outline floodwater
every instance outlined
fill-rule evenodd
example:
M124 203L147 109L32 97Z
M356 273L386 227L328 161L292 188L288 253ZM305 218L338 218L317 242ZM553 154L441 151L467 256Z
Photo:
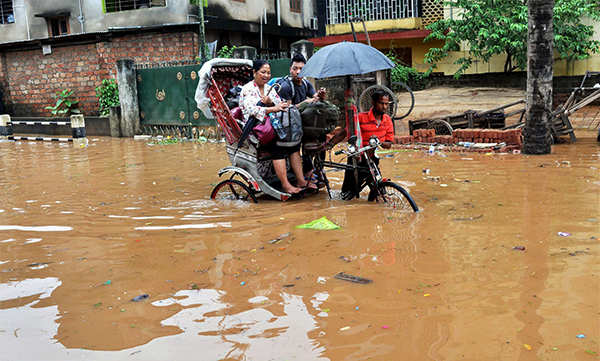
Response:
M254 204L231 202L215 203L208 198L220 167L228 165L222 143L150 145L143 141L106 138L91 139L88 149L53 143L0 143L0 360L521 360L590 360L600 358L600 174L600 149L593 132L580 131L578 143L554 146L551 156L530 156L507 154L396 152L381 156L383 175L406 186L422 210L418 213L391 211L365 200L329 200L325 193L286 203L267 200ZM342 227L338 230L320 231L294 227L325 216ZM332 278L339 271L373 280L371 284L358 284ZM343 173L330 174L334 189L340 190ZM130 299L145 294L149 297L135 303Z

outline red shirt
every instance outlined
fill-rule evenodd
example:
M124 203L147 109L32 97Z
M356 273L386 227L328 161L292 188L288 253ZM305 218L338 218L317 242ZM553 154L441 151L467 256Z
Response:
M393 123L389 115L383 113L382 119L379 125L377 120L373 114L373 110L372 108L367 112L359 113L358 116L363 147L368 143L371 136L377 136L381 142L389 141L393 143L394 137Z

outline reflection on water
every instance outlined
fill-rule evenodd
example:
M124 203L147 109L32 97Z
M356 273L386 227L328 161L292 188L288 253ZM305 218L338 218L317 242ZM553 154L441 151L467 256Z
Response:
M307 310L300 296L283 293L279 295L283 309L283 315L276 315L266 309L257 306L267 303L268 297L249 298L248 303L255 306L245 311L219 316L208 316L218 311L226 312L230 305L221 301L226 292L206 289L178 291L168 298L152 302L153 307L182 306L180 311L160 323L165 326L176 326L182 333L153 340L144 345L121 351L96 351L77 349L68 349L53 339L57 334L60 320L58 306L33 307L41 301L49 297L63 283L55 278L45 278L0 284L0 316L3 321L0 331L0 342L3 346L3 356L11 360L62 360L66 359L107 360L121 360L125 357L142 360L170 360L174 347L180 356L177 360L219 360L224 358L277 360L297 358L301 354L303 359L327 360L319 356L324 349L308 337L308 333L316 328L316 322ZM27 303L19 306L1 307L11 301L15 302L28 298Z
M360 200L345 202L328 198L325 192L293 203L262 200L257 204L212 201L207 197L218 180L217 170L228 164L222 144L177 144L153 147L127 139L98 138L85 149L46 144L0 143L0 334L1 360L214 360L221 359L252 360L365 360L370 359L443 360L518 360L525 351L530 358L582 360L599 349L596 305L600 304L597 255L600 251L600 186L598 144L583 137L576 144L555 146L552 155L540 157L451 153L429 156L420 152L398 152L381 159L383 174L407 187L423 212L397 212ZM342 227L337 231L318 231L294 228L323 216ZM373 280L372 284L362 285L333 278L339 271ZM335 196L339 194L343 173L329 172ZM133 296L149 294L146 301L130 302ZM584 341L572 337L580 333L587 334ZM523 350L522 344L532 345L532 351Z

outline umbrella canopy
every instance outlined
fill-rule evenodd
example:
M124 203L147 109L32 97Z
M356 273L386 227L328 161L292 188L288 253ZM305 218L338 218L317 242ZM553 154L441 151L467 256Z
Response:
M393 68L396 65L380 51L370 46L361 43L353 42L340 42L322 48L315 53L306 63L299 75L303 77L324 78L339 76L363 74L381 70Z

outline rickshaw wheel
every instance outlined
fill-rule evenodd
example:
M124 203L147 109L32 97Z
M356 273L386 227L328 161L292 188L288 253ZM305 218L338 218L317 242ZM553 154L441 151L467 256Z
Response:
M256 197L250 188L246 185L240 181L235 179L226 179L217 184L213 189L211 195L211 199L216 200L234 200L251 201L258 204Z
M406 190L400 186L392 182L387 181L379 184L378 186L379 194L377 194L375 200L379 203L383 204L385 207L397 210L408 210L412 209L415 213L419 210L415 202Z

